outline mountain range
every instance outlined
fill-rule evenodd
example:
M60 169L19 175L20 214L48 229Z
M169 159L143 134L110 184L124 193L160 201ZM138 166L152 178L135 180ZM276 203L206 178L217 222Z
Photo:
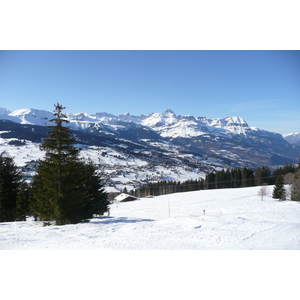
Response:
M104 153L114 151L120 153L114 157L123 157L130 169L129 159L140 160L140 166L156 167L156 175L159 165L165 170L171 170L179 166L193 170L194 173L205 172L218 168L239 167L245 166L255 168L265 165L273 167L289 162L297 162L300 156L300 133L284 135L249 126L242 117L229 117L210 119L203 117L186 116L176 115L172 110L168 109L161 113L152 113L148 115L133 116L128 113L120 115L115 115L102 112L93 114L81 113L66 113L69 122L66 126L70 127L79 145L89 148L91 154L97 146L98 156L105 157ZM33 143L40 143L42 138L46 136L48 129L45 127L53 124L49 121L54 118L52 112L35 109L20 109L12 112L5 108L0 108L0 135L2 144L9 140L11 146L25 145L27 140ZM165 173L162 177L166 179Z
M300 147L300 132L296 132L298 133L294 133L284 134L283 136L285 140L289 143L293 145L296 145Z

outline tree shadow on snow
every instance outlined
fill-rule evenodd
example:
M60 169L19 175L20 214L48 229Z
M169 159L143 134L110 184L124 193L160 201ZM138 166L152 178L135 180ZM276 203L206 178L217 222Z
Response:
M115 217L103 216L101 217L94 217L90 222L90 224L106 224L125 223L132 223L147 222L151 222L155 220L149 219L132 219L124 217Z

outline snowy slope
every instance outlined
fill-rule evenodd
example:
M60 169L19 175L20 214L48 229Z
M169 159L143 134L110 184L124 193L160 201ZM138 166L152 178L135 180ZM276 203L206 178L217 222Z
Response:
M9 116L18 119L21 124L30 124L34 125L47 126L52 124L48 121L54 118L54 117L52 113L47 111L34 109L20 109L10 113Z
M288 143L293 144L300 146L300 132L296 132L298 133L291 133L283 135L284 138Z
M25 222L0 223L0 249L16 249L20 250L39 249L67 249L130 250L134 249L159 250L199 250L203 249L212 250L230 249L234 250L265 249L274 250L295 249L300 250L300 203L289 201L278 201L270 197L273 188L268 186L269 194L263 200L257 195L260 187L251 187L251 188L212 190L173 194L148 199L144 198L133 202L117 203L111 205L110 217L106 216L92 219L90 223L82 223L74 225L43 227L42 222L35 222L31 219Z

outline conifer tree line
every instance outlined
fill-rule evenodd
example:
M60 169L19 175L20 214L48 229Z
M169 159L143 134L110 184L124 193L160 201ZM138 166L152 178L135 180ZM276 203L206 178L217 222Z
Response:
M295 174L297 170L292 163L288 163L281 167L277 168L272 174L268 166L258 167L255 171L246 167L217 171L208 173L204 179L188 180L183 182L177 181L161 181L157 183L150 183L135 190L133 193L136 197L145 197L150 195L155 196L173 193L182 192L193 191L207 189L237 188L254 186L273 185L281 179L284 180L284 176L290 173ZM298 177L295 175L295 181ZM295 190L295 196L297 193ZM274 195L278 197L278 194Z
M278 174L275 181L275 185L273 191L272 197L276 199L282 200L286 200L288 192L290 195L290 199L294 201L300 201L300 160L299 158L298 166L294 170L292 176L290 180L288 189L286 187L285 173L283 172L278 172Z
M107 198L101 178L97 175L97 167L90 161L86 161L79 158L79 154L80 150L74 147L75 140L71 136L71 131L63 125L68 122L65 115L62 111L66 108L57 103L54 112L55 119L49 120L55 124L52 126L47 126L50 130L47 137L43 140L40 149L45 152L45 159L39 161L37 166L36 173L33 177L31 184L26 183L17 167L14 163L13 158L5 153L0 154L0 222L13 221L25 221L27 216L34 216L35 220L43 221L45 225L52 224L60 225L69 224L74 224L83 221L87 221L95 215L102 215L109 210L109 202Z

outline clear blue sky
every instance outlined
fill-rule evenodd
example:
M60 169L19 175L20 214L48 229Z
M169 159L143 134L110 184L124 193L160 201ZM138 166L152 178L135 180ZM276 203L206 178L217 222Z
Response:
M98 112L106 112L114 114L122 114L128 112L133 115L147 114L162 111L169 108L179 115L205 116L209 118L232 116L242 116L251 126L283 134L300 131L300 51L176 51L169 51L0 51L0 107L5 107L12 111L21 108L34 108L52 111L54 103L58 102L67 107L66 112L86 112L90 114Z

